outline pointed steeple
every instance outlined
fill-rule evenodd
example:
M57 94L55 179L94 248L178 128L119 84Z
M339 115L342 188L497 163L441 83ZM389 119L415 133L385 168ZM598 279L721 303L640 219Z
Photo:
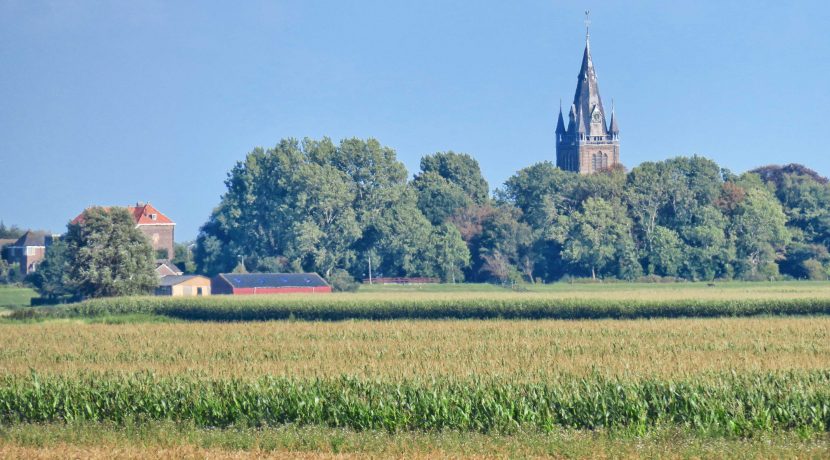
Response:
M617 135L619 134L619 129L615 113L615 109L614 104L612 99L612 108L610 124L609 129L610 133L616 136Z
M610 123L606 123L606 116L600 95L596 72L592 59L590 44L590 20L589 11L586 11L586 31L584 52L573 102L569 108L567 130L565 126L561 102L556 131L556 145L557 167L564 170L587 174L620 164L619 148L620 148L618 123L612 100Z
M562 134L566 133L561 103L561 99L560 102L560 107L557 124L556 131L557 134Z
M586 128L586 134L590 136L604 136L608 134L604 109L599 92L598 82L591 55L590 46L590 36L586 32L586 41L581 68L579 73L577 86L574 98L574 104L577 108L577 112L581 113L582 123Z

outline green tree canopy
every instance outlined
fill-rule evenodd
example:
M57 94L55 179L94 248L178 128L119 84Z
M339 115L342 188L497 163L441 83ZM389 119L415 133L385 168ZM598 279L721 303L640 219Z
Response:
M315 271L329 278L336 268L346 270L357 279L367 276L369 259L373 258L375 276L423 276L435 273L438 264L433 251L429 251L432 225L418 208L418 195L407 179L406 168L396 159L394 151L374 140L346 139L335 145L328 137L321 140L303 140L286 139L270 149L257 148L234 166L225 182L227 190L198 237L194 257L200 271L209 274L230 271L236 265L239 255L244 256L248 270L255 271Z
M150 243L144 234L136 228L132 215L124 208L90 208L84 212L82 222L68 225L68 230L64 238L66 257L69 261L69 284L77 294L89 297L101 297L149 294L157 284L157 276L155 272L154 254ZM55 261L56 269L61 263Z
M437 153L423 157L420 165L422 174L434 173L460 188L473 202L480 205L485 203L489 198L489 185L482 175L478 161L466 154L448 151Z

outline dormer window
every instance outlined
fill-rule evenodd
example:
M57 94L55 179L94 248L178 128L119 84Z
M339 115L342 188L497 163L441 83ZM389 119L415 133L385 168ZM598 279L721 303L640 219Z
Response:
M154 213L149 215L150 219L155 221L156 219L157 221L157 214Z

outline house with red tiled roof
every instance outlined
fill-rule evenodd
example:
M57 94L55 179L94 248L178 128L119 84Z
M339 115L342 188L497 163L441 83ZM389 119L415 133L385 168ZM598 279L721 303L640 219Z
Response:
M175 223L149 203L139 203L134 206L127 206L126 209L132 215L138 229L147 236L153 248L156 252L157 259L164 260L168 260L174 258L174 237ZM84 214L82 213L70 222L73 224L82 223Z

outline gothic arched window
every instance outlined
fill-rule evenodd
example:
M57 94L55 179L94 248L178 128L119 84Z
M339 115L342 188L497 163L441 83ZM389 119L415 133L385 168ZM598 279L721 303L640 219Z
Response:
M603 170L609 168L609 164L608 153L599 152L592 155L592 169L594 172Z

